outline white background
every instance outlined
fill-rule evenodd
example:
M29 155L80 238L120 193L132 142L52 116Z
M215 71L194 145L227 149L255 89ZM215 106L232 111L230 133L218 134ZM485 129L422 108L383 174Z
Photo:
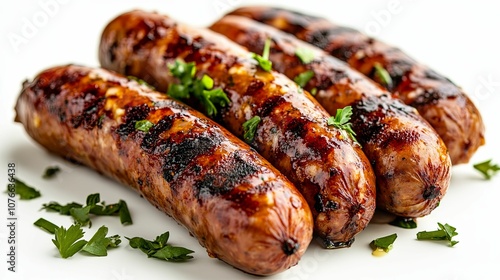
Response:
M247 4L266 3L280 5L280 1L201 0L163 1L97 1L51 0L29 1L4 1L0 13L0 107L0 190L7 184L7 163L15 162L17 177L42 191L42 197L29 201L17 201L17 273L7 272L7 196L0 193L0 279L97 279L120 280L159 279L250 279L257 278L234 269L222 262L208 257L205 251L187 231L129 189L80 166L76 166L49 154L30 139L20 124L14 123L14 106L22 81L51 66L72 63L98 67L97 48L101 32L106 24L120 13L136 8L159 11L186 23L204 27L234 7ZM498 264L500 252L497 200L500 196L499 176L487 182L472 167L472 163L492 158L500 164L498 123L500 79L499 7L492 1L389 1L308 1L287 1L285 6L327 17L334 21L357 28L403 49L414 57L446 75L465 89L477 104L485 120L487 145L480 149L469 164L454 167L451 187L439 207L430 216L420 219L418 229L407 230L385 225L370 224L357 238L352 248L330 251L321 249L313 242L298 266L268 279L499 279ZM186 263L170 263L147 258L141 252L131 249L125 240L119 248L110 251L107 257L90 257L79 253L69 259L61 259L51 241L52 236L31 225L41 216L59 225L70 226L71 218L39 210L42 204L50 201L67 202L83 202L88 194L100 192L102 199L110 203L123 199L127 201L135 224L123 227L115 217L101 217L94 219L93 227L85 230L87 240L103 223L110 228L110 234L151 238L167 230L171 232L171 243L196 250L195 259ZM440 243L416 241L416 231L436 229L436 222L449 223L457 228L459 244L452 248ZM381 258L373 257L368 246L370 240L396 232L399 236L389 254ZM61 166L64 171L51 181L40 178L43 170L53 163ZM53 3L49 8L42 3Z

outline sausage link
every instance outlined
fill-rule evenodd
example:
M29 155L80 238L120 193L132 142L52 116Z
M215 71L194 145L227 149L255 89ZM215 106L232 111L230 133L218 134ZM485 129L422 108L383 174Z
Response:
M438 204L450 184L451 164L445 145L434 130L418 113L414 108L405 105L398 100L391 98L388 93L346 64L330 56L321 50L275 28L244 17L227 15L214 24L209 28L224 35L230 39L256 53L262 53L267 38L271 39L270 56L274 69L292 79L308 71L315 75L303 86L307 90L317 90L316 99L330 114L335 115L336 110L349 105L353 107L353 127L366 155L372 164L375 174L377 186L377 207L402 217L419 217L429 214ZM304 64L296 54L301 52L313 55L312 60Z
M256 115L261 118L251 145L294 183L304 196L313 213L315 231L324 246L330 248L350 246L355 235L366 227L375 210L375 179L370 164L360 148L342 134L340 130L327 125L328 114L309 94L303 94L296 84L283 75L276 72L267 72L259 68L249 52L221 35L206 29L197 29L178 23L166 16L139 11L132 11L116 18L106 27L101 39L99 59L103 67L123 73L140 77L161 90L167 90L169 84L179 82L169 72L168 65L179 59L196 64L198 79L206 74L214 79L214 88L223 88L231 103L220 110L219 121L234 134L243 139L242 124Z
M416 108L438 133L447 147L453 164L467 163L478 148L485 144L484 133L484 126L481 115L478 110L462 89L445 77L426 66L416 61L399 49L381 42L354 29L334 24L325 19L304 14L284 9L267 7L243 7L229 14L244 16L268 24L293 35L324 50L331 55L346 62L352 67L371 78L386 88L405 103ZM380 78L376 67L383 67L391 77L390 81Z
M69 65L52 68L41 73L31 82L25 82L16 106L16 121L21 122L31 137L48 150L63 157L82 163L126 185L131 186L150 202L187 228L207 250L209 256L216 257L237 268L252 274L267 275L282 271L296 264L305 251L312 238L313 230L312 216L307 203L291 182L257 153L227 131L195 110L120 75L104 70ZM154 125L147 131L136 130L135 123L146 119Z

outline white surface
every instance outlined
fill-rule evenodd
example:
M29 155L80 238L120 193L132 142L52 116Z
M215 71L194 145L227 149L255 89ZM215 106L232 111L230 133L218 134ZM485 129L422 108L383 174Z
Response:
M3 2L0 14L1 41L0 108L1 131L0 154L0 190L7 184L7 162L15 162L18 177L41 191L43 197L30 201L17 201L17 273L7 272L7 195L0 194L0 279L101 279L128 280L151 279L249 279L258 278L238 271L218 260L209 258L205 251L187 231L129 189L83 167L73 165L47 153L30 139L19 124L13 122L13 109L22 81L51 66L70 63L98 66L97 49L100 33L106 24L117 15L133 8L160 11L184 22L200 26L208 25L234 6L257 3L257 1L223 0L193 1L95 1L53 0ZM487 182L469 164L453 168L452 186L440 206L430 216L420 219L418 229L407 230L385 225L372 224L358 236L352 248L332 251L322 250L313 242L298 266L269 279L499 279L498 264L500 252L497 200L500 196L499 176ZM308 1L287 2L286 6L326 16L335 21L361 29L397 46L451 78L469 92L482 112L487 128L487 145L481 148L473 158L472 163L491 158L500 163L498 148L500 134L497 129L500 82L498 29L500 25L499 8L495 1L438 1ZM86 240L103 224L108 226L112 235L153 237L169 229L172 243L195 250L194 259L186 263L169 263L152 259L129 247L126 240L106 257L90 257L78 254L69 259L61 259L51 241L52 236L33 226L35 220L42 217L61 225L70 226L71 218L39 210L42 204L51 201L64 203L72 201L83 202L88 194L99 192L103 200L112 203L122 199L127 201L135 224L123 227L115 217L100 217L93 220L93 227L86 230ZM459 243L452 249L441 243L416 241L416 231L436 229L436 222L448 223L457 227ZM374 258L368 245L371 240L395 232L399 235L392 251L383 258ZM53 163L61 166L63 170L53 181L40 178L43 170ZM25 39L18 46L10 41L16 35ZM39 3L57 3L48 10ZM258 1L271 4L280 1Z

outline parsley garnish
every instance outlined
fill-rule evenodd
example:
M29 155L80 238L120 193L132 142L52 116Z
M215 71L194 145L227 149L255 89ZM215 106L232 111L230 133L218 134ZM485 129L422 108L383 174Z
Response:
M255 116L243 123L242 128L243 126L244 136L244 140L247 142L251 142L254 138L255 133L258 125L260 123L261 119L259 116Z
M178 99L187 99L191 97L191 93L203 105L207 114L211 117L217 115L217 109L215 104L218 104L221 108L227 106L230 102L229 98L221 88L213 89L214 83L213 79L207 75L205 75L200 79L195 79L196 69L195 62L186 63L179 60L176 60L174 65L169 65L169 68L172 75L180 80L180 84L170 84L168 88L167 94L173 98Z
M47 167L42 177L45 179L53 178L57 173L61 171L61 169L57 166L49 166L51 167Z
M55 239L52 239L52 241L56 247L57 247L62 258L67 258L72 256L83 248L88 242L84 240L79 240L85 235L80 225L72 224L67 230L63 227L58 227L55 231Z
M268 38L265 41L264 47L263 51L262 56L254 53L252 52L251 54L253 59L255 59L263 70L268 72L271 71L272 67L272 63L269 59L270 48L271 40L272 39Z
M311 94L311 95L315 96L316 95L318 90L317 90L316 86L315 88L312 88L310 92Z
M77 224L84 225L91 225L90 218L90 214L101 216L119 215L121 223L124 225L132 224L132 221L128 207L125 201L121 200L118 203L106 205L102 202L99 206L100 199L100 195L97 193L88 196L86 202L86 206L74 202L63 205L56 202L51 202L47 204L43 204L43 209L58 212L63 215L71 215Z
M136 81L138 84L143 85L149 87L149 88L154 90L155 88L151 85L145 81L137 77L129 75L130 76L127 76L128 79Z
M448 224L443 225L440 223L438 223L439 229L434 231L422 231L417 233L417 239L420 240L445 240L449 241L449 246L451 247L457 244L460 241L455 241L451 239L458 234L455 227L451 226Z
M310 49L308 48L300 47L295 50L295 55L300 59L303 64L306 64L311 62L314 60L315 56L314 52Z
M496 164L492 164L491 162L492 160L491 159L480 163L474 164L473 167L484 175L485 179L490 180L494 174L495 175L500 169L500 166Z
M344 136L346 132L350 138L354 141L359 144L359 143L355 137L356 133L352 130L352 124L349 122L352 115L352 108L351 106L347 106L342 109L337 109L336 114L335 116L331 116L328 120L328 125L332 125L337 128L342 130L341 131Z
M153 123L147 120L140 120L135 122L135 129L138 130L142 131L147 133L151 127L155 126L154 125Z
M176 262L183 261L193 258L194 257L188 254L194 253L194 251L181 247L177 247L167 244L169 237L169 233L168 231L156 237L154 241L147 240L141 237L135 237L131 238L125 237L129 240L129 244L132 248L139 249L150 257L156 258L168 261Z
M92 238L86 243L82 250L90 254L97 256L107 256L107 251L108 247L112 248L116 248L121 242L120 235L115 235L108 237L106 237L109 229L105 226L101 226L96 232Z
M303 88L310 80L310 79L314 77L314 73L312 70L308 70L306 71L301 73L297 75L294 79L295 83L296 83L301 87Z
M403 228L410 229L417 228L417 224L414 218L410 218L398 217L393 221L388 224Z
M370 244L370 246L375 254L378 251L382 251L386 253L390 251L393 247L393 243L394 243L397 237L396 233L383 237L373 240Z
M375 76L381 84L382 84L387 88L392 88L393 84L392 78L391 77L387 71L381 64L377 62L377 63L374 64L374 72Z
M14 177L15 183L14 182L15 188L15 193L18 194L21 200L30 200L41 196L40 192L34 188L27 185L27 184L20 180ZM8 186L7 188L7 192L14 192L14 190Z
M59 226L57 226L51 222L43 218L39 218L38 220L34 222L34 225L52 234L55 234L55 232L58 227Z

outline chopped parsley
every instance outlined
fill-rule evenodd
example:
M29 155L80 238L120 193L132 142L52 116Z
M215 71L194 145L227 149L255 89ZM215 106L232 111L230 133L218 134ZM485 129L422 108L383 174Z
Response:
M52 239L52 241L59 251L61 258L67 258L72 256L82 249L87 243L88 241L82 240L84 233L80 225L74 224L67 229L63 227L58 227L55 231L55 239Z
M227 106L230 102L229 98L221 88L213 89L214 85L213 79L209 75L205 75L200 79L195 78L196 70L196 66L194 62L186 63L180 60L176 60L174 64L168 66L172 75L180 80L180 84L170 84L167 91L168 95L178 100L191 98L191 95L199 101L204 108L207 114L211 117L217 115L217 109L216 105L223 107Z
M393 221L388 224L393 225L401 228L410 229L417 228L417 224L414 218L410 218L398 217Z
M117 203L107 205L103 202L100 204L100 197L99 193L88 195L85 207L81 204L74 202L63 205L56 202L51 202L43 205L42 209L58 212L62 215L70 215L74 219L75 223L82 225L91 225L90 214L101 216L106 216L119 215L121 223L124 225L133 224L128 207L125 201L121 200Z
M105 226L101 226L96 232L92 238L83 246L82 250L92 255L99 256L107 256L107 252L108 248L116 248L121 242L120 235L115 235L108 237L106 237L109 229Z
M294 79L295 83L297 83L301 88L305 87L308 82L314 77L314 73L312 70L308 70L306 71L301 73L297 75Z
M14 184L8 184L7 188L7 192L11 193L15 193L20 196L18 197L22 200L29 200L40 197L41 195L40 191L39 191L32 187L27 185L27 184L17 178L13 178L14 182Z
M453 237L457 235L456 228L448 224L442 225L444 224L438 223L439 229L434 231L422 231L417 233L417 240L447 240L450 247L452 247L458 243L460 242L458 241L452 240Z
M315 57L315 55L313 51L311 49L303 47L300 47L295 50L295 55L300 59L303 64L307 64L313 61Z
M345 136L346 134L354 141L359 144L359 143L355 137L356 133L352 130L352 124L349 122L352 115L352 108L351 106L347 106L342 109L338 109L337 108L336 115L329 118L328 121L328 125L332 125L337 128L341 130L342 134Z
M148 133L149 129L153 127L155 125L153 123L147 120L140 120L135 122L135 129L138 130Z
M43 218L39 218L38 220L34 222L34 225L52 234L55 234L55 232L58 227L59 226L57 226L51 222Z
M42 177L45 179L49 179L54 177L55 175L61 171L61 169L57 166L49 166L51 167L47 167Z
M393 247L393 245L397 237L396 233L383 237L373 240L370 244L371 249L372 247L373 253L374 255L378 255L378 253L383 252L388 253Z
M271 71L272 67L272 63L269 59L270 47L271 43L271 39L267 38L265 41L264 47L262 55L254 54L256 53L251 53L253 59L255 59L263 70L267 72Z
M147 240L141 237L136 237L130 238L126 237L129 241L130 246L135 249L139 249L146 254L149 258L151 257L173 262L181 262L193 258L190 254L194 253L194 251L182 247L178 247L167 244L169 237L169 233L168 231L156 237L154 241Z
M494 174L495 175L500 169L500 166L496 164L493 164L491 163L492 159L479 163L473 165L474 168L484 175L485 179L490 180Z
M377 62L377 63L374 64L374 74L378 82L385 86L386 88L391 89L393 86L393 82L391 77L388 72L381 64Z
M259 116L255 116L243 123L242 128L243 126L244 136L244 140L248 143L252 141L253 141L255 133L257 129L258 124L260 123L261 119Z

